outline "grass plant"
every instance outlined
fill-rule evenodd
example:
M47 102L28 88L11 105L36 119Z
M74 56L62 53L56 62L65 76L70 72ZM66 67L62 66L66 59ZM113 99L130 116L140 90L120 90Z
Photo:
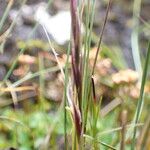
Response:
M108 74L109 78L104 76L96 78L97 72L97 62L107 57L112 60L113 71L125 69L127 67L122 56L121 50L114 52L111 48L106 46L103 42L103 35L111 14L111 7L114 1L110 0L103 2L107 5L99 37L93 33L96 6L97 0L70 0L71 32L70 40L66 49L65 57L65 63L61 63L55 47L52 43L48 33L43 25L43 32L47 40L48 54L53 55L56 60L54 67L45 67L45 59L40 52L37 60L38 68L35 72L30 71L16 81L13 82L9 81L11 75L18 64L18 57L26 52L27 46L21 48L18 54L9 68L3 80L0 84L0 102L1 107L0 114L0 131L2 131L2 135L0 135L0 148L4 149L10 147L15 147L23 150L27 149L29 150L36 149L47 150L51 149L80 150L92 149L97 150L99 149L104 150L110 149L115 150L142 149L143 145L146 150L149 138L147 133L150 122L149 110L143 108L149 108L149 98L145 93L148 76L150 57L150 43L149 43L143 70L142 67L142 60L140 59L139 44L139 29L140 23L139 23L141 7L141 0L134 0L133 19L134 28L131 34L131 42L133 58L136 70L140 76L138 82L131 83L115 84L110 75ZM46 76L49 73L54 73L58 75L58 71L62 78L63 94L61 102L52 102L48 100L45 95L46 85ZM20 14L22 7L28 0L23 0L17 16L12 22L7 30L0 36L1 48L2 48L13 29ZM6 21L10 10L15 1L10 0L0 20L0 33ZM129 91L125 92L130 88L139 86L140 84L139 97L137 102L128 96ZM100 88L106 87L109 89L105 95L97 96L97 80L102 80L99 84L104 85ZM38 86L36 90L34 86L28 86L27 81L35 79L38 78ZM92 51L93 40L97 49L94 52L94 58L91 64L90 52ZM27 96L23 96L23 94L19 97L17 92L23 92L25 91L37 91ZM31 37L36 31L40 23L36 23L32 31L28 36L29 42ZM113 96L111 98L112 102L105 102L105 97L109 97L110 92ZM48 0L46 9L48 9L53 0ZM28 101L30 97L35 97L40 101L34 100ZM148 29L149 23L143 21ZM15 109L10 105L14 103ZM141 132L142 138L140 136L139 132ZM5 134L9 136L2 136ZM19 107L20 103L21 109Z

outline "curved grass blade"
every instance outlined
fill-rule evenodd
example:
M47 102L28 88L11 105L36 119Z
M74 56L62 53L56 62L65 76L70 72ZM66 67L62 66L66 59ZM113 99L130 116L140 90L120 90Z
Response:
M0 116L0 120L4 120L13 122L19 125L26 127L23 123L15 119L10 118L5 116ZM29 128L28 127L28 129L29 129Z

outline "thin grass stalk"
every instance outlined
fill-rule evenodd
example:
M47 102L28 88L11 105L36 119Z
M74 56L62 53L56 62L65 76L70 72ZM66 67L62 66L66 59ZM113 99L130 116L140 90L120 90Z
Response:
M77 105L73 104L73 115L76 128L76 132L78 143L79 147L81 143L82 126L81 122L81 118L80 111L77 107Z
M91 46L91 42L92 32L94 20L95 11L94 11L96 3L96 2L97 1L93 0L93 2L94 3L90 4L89 3L89 8L90 6L91 5L91 12L89 14L90 17L89 18L90 21L89 24L88 36L87 41L87 50L85 51L87 51L85 63L85 83L86 83L88 79L90 74L89 73L88 71L87 71L89 67L89 62L88 64L89 60L89 54Z
M83 79L84 77L83 85L85 85L84 88L84 93L85 97L83 97L83 100L88 98L86 98L87 88L87 82L89 79L89 62L88 64L89 58L89 54L91 42L91 35L93 26L94 18L94 17L95 1L96 0L94 0L92 4L91 5L90 1L88 1L87 16L89 16L85 18L87 18L86 21L87 19L86 26L86 33L87 31L86 36L85 44L84 57L84 62L83 67L84 65L83 69L84 67L84 75ZM90 28L90 29L87 28L91 27Z
M81 65L82 61L81 61L80 41L81 43L80 36L80 26L79 19L77 11L77 0L71 0L70 3L71 19L72 29L72 33L71 50L72 65L73 77L75 86L75 90L77 95L77 103L75 103L76 96L75 94L72 98L72 100L73 116L75 129L75 133L76 137L74 137L75 145L77 144L78 148L79 148L81 143L82 125L81 121L82 105L82 78ZM76 142L75 138L76 139L77 137L77 142ZM79 106L79 110L78 108Z
M90 101L91 101L91 88L90 87L91 86L91 83L89 81L87 86L88 88L87 88L87 92L88 94L87 94L87 99L86 99L87 101L86 101L86 104L84 109L84 120L83 120L83 129L82 129L84 134L86 133L86 126L87 126L88 113L89 114L89 106L90 106ZM89 80L90 81L90 80Z
M88 80L86 80L86 76L87 70L85 69L86 67L85 68L86 64L86 60L87 46L88 33L89 19L89 8L88 10L89 6L89 2L91 1L88 0L88 1L85 8L86 13L85 22L85 29L84 44L84 48L83 63L82 61L83 68L82 66L83 70L83 81L82 86L83 84L82 103L82 109L83 113L82 111L83 125L83 132L84 134L85 124L85 114L88 114L84 112L87 112L87 109L85 107L86 100L88 101L87 97L86 99L87 92L86 88L87 89Z
M47 39L49 43L49 45L55 58L58 65L60 69L61 73L63 77L64 78L65 78L65 74L64 73L63 68L58 58L58 54L57 54L55 49L53 47L49 36L47 31L45 27L43 25L43 28L45 32Z
M87 53L88 51L87 56L88 61L89 59L89 53L91 46L92 32L94 21L94 17L95 13L94 9L95 11L96 0L91 1L93 2L91 5L91 10L90 15L89 19L90 18L89 29L88 33L89 32L87 44L88 44L88 46L87 49L88 47Z
M89 9L90 1L88 0L85 10L86 11L85 24L85 29L84 42L84 49L83 62L83 67L81 68L85 69L86 62L85 64L85 62L87 54L87 43L88 39L87 41L88 37L88 33L89 21L90 19L89 18L90 14ZM84 73L83 74L84 76Z
M88 70L89 51L90 50L91 40L92 29L93 25L94 15L95 1L93 1L92 10L91 14L89 11L90 9L89 10L90 5L90 1L88 1L88 7L87 12L88 16L89 16L91 17L86 17L86 35L85 39L86 39L85 43L84 62L85 66L84 64L84 80L83 85L85 85L84 87L83 100L88 100L90 96L88 98L88 92L92 91L91 90L91 86L92 85L93 93L96 101L95 89L94 81L91 77L90 82L88 82L90 77L89 75L90 75L87 70ZM94 63L95 64L96 64L98 54L98 50L99 51L102 38L103 33L104 31L104 27L105 27L108 15L108 12L110 8L111 0L110 0L108 5L106 13L105 22L103 26L102 32L100 38L99 46L96 56ZM84 120L83 125L84 123L83 131L85 134L86 130L87 117L88 111L88 104L89 106L88 102L87 105L84 110L85 114ZM87 30L89 26L89 20L91 20L90 29L91 30ZM94 67L92 71L92 75L94 74L94 70L95 66ZM91 85L91 80L92 82L93 80L92 84ZM87 88L87 86L90 87L90 88ZM92 15L89 15L90 14Z
M82 21L84 9L85 9L85 1L83 0L78 2L80 3L79 6L79 12L80 20ZM80 27L82 27L82 22L80 22Z
M72 21L71 19L72 25L72 54L74 57L77 67L79 67L80 58L79 54L80 56L80 31L79 20L77 12L77 0L71 0L71 7L70 5L71 9L71 15Z
M79 148L81 144L82 126L82 121L81 117L82 109L82 72L81 65L82 61L81 51L80 46L81 42L80 33L80 25L78 13L77 6L78 8L77 0L70 0L70 4L71 20L72 31L71 40L71 51L72 69L74 83L73 84L73 88L75 92L71 97L72 97L71 100L73 112L73 116L75 129L75 133L77 140L78 141L74 143L77 144Z
M143 72L142 79L141 87L140 91L140 95L137 106L135 115L135 119L134 123L137 124L141 115L142 109L143 109L144 101L144 89L145 85L148 72L148 67L150 60L150 43L149 41L147 55L146 54L146 59ZM132 142L131 149L134 150L136 141L136 135L137 129L138 128L134 127L133 136Z
M14 2L14 0L10 0L8 3L7 7L6 8L2 17L0 21L0 33L1 31L3 26L7 18L9 12Z
M7 82L8 83L7 85L8 87L5 88L0 88L0 92L21 92L21 91L30 91L30 90L35 90L35 87L32 86L21 86L21 87L17 87L15 88L11 86L11 83L10 82L8 83L8 81ZM10 84L8 85L8 84Z
M146 120L142 130L137 141L136 148L137 150L141 150L144 146L146 141L148 132L149 132L150 126L150 116L148 116L148 118Z
M121 139L120 150L125 150L125 136L126 130L127 116L127 111L125 110L124 109L121 113L121 124L122 128L121 133Z
M85 64L87 53L88 41L88 37L89 33L88 35L89 31L88 33L89 30L88 30L90 22L90 2L92 1L88 0L85 6L85 13L86 11L85 16L85 28L84 43L84 49L83 62L83 66L84 70L85 68L86 62Z
M79 19L77 11L77 0L71 0L70 3L71 18L72 32L72 37L71 48L72 58L71 56L72 60L72 66L73 76L75 84L78 100L79 108L81 113L82 96L82 81L81 77L82 71L81 73L81 68L80 68L81 66L80 61L81 63L80 48L80 26Z
M87 82L89 77L87 73L88 72L87 70L88 66L89 54L91 39L91 36L90 36L92 32L93 22L94 14L95 2L94 0L91 14L91 18L89 19L92 19L90 26L90 29L87 35L88 35L87 42L87 47L84 47L87 48L87 53L83 54L86 55L85 59L86 57L85 64L86 64L85 67L85 84L87 84L88 86ZM95 87L93 78L91 78L92 83L91 81L89 84L89 86L90 88L92 84L92 86L94 98L95 102L96 100ZM93 136L95 136L94 132L95 133L96 124L95 126L96 122L97 121L94 121L95 119L95 109L93 105L93 118L94 123L95 123L93 126ZM106 17L104 25L104 28L107 20L108 14L108 10L110 9L107 9ZM86 111L84 112L88 112L88 103L86 109ZM87 114L89 113L85 113L85 118L86 120L87 118ZM86 127L84 127L84 134L86 131L85 132L86 128ZM84 121L85 125L86 126L86 124L87 120ZM84 89L86 93L88 93L87 90ZM91 91L91 87L90 89L89 92ZM102 39L102 38L103 37L99 38ZM103 31L102 34L103 36ZM94 73L93 70L92 72ZM86 53L86 49L85 50ZM100 44L99 45L100 47ZM96 59L97 61L97 58ZM89 97L88 98L89 100Z
M40 105L42 106L42 110L43 112L43 107L44 93L45 84L44 83L44 74L40 71L43 70L44 70L44 59L42 55L40 54L38 54L38 60L39 66L39 70L41 73L39 76L39 86L40 84L39 91L39 99Z
M83 108L83 120L82 131L85 135L86 132L88 119L90 105L91 97L91 91L90 93L91 89L90 87L91 85L90 80L87 80L87 84L88 82L87 87L87 92L86 90L87 94L87 99L84 100L85 105L84 103L85 107L84 105L85 108ZM85 143L85 137L83 137L83 146L84 148L86 144Z
M89 99L91 92L91 84L90 77L89 62L88 64L89 58L89 54L91 42L91 35L93 26L94 16L95 0L92 2L94 3L89 3L92 1L88 1L88 4L86 8L86 34L85 39L84 43L85 41L84 53L83 64L84 68L83 66L84 71L83 76L83 95L82 99L83 103L82 106L84 114L83 117L83 131L85 134L86 130L86 126L88 113L89 103ZM90 29L87 28L91 27L90 28Z
M97 49L94 62L92 71L92 75L94 75L95 68L98 56L101 46L103 35L104 31L108 18L109 11L112 3L112 0L109 0L109 3L108 3L105 17L102 28L100 35L100 36Z
M105 142L100 141L96 140L91 136L87 135L84 135L84 137L89 139L93 141L94 139L95 141L96 142L102 145L108 149L117 150L117 149L110 145L105 143Z
M94 115L96 115L96 112L94 108L93 109L93 122L94 122L92 126L92 131L93 131L92 135L93 133L93 137L95 140L97 130L96 123ZM93 146L94 150L100 149L99 148L97 142L94 140L93 141Z
M89 67L89 62L88 64L89 58L89 54L91 42L91 37L93 25L94 19L94 14L95 4L95 0L94 0L92 4L91 4L89 0L88 0L88 4L86 12L87 16L86 14L86 34L85 41L84 56L84 61L83 65L84 71L84 80L85 78L83 85L86 85L87 81L89 77L88 78L89 72L87 71ZM86 88L84 91L86 92ZM89 28L91 29L88 29Z
M66 111L67 97L67 93L66 95L67 91L67 85L69 77L68 68L69 64L69 60L70 48L70 44L69 44L67 52L67 58L65 66L65 84L64 89L65 87L64 92L64 144L65 148L64 146L65 150L67 150L67 144L68 146L67 139L67 116Z
M92 124L93 122L92 129L93 127L92 131L93 129L93 134L94 142L93 140L94 148L96 150L98 149L98 146L96 141L97 127L97 123L100 110L101 98L98 103L93 103L94 99L92 102L93 110L92 114L93 112L92 117L93 119Z
M99 136L102 136L106 134L111 134L115 132L123 130L122 129L121 125L120 127L115 128L107 130L102 132L97 135L97 139L101 137ZM143 123L139 123L135 125L133 124L129 124L124 127L126 128L133 128L134 126L137 127L142 127L143 125Z
M71 85L73 85L73 83L69 83L71 84L68 84L67 89L67 98L69 106L69 108L71 111L72 118L71 116L73 123L73 131L75 131L75 134L74 132L72 133L76 135L77 141L74 139L74 137L72 141L76 141L76 142L72 144L72 145L76 144L79 148L81 144L82 130L82 124L81 113L79 109L79 106L76 104L75 99L77 97L75 97L73 92L75 92L71 89L75 88Z
M76 132L74 129L72 139L73 139L73 143L72 150L78 150L77 147L78 147L76 143L77 143L76 134ZM75 127L73 128L75 129Z
M107 144L103 142L99 142L101 141L97 142L104 146L108 148L114 150L118 150L112 146Z
M68 63L69 59L70 45L68 48L67 55L67 59L65 67L65 72L66 70L65 74L63 70L63 65L62 67L59 61L58 56L58 55L55 50L52 46L50 39L47 32L46 28L43 26L43 28L44 30L49 43L50 47L51 48L57 62L60 69L62 76L63 74L65 87L64 93L65 91L64 95L65 97L63 98L64 102L63 101L64 115L64 135L65 145L65 149L67 149L67 132L66 134L67 125L66 127L67 123L66 108L65 109L66 105L67 95L66 96L67 88L68 74ZM78 119L77 116L76 118Z

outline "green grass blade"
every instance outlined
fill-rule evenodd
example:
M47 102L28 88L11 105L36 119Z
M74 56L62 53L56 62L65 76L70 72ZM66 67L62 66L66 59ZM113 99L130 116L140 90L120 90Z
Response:
M148 72L148 66L150 59L150 42L149 42L147 55L146 58L145 64L143 72L141 87L140 92L140 96L138 102L136 111L135 116L135 124L137 124L139 120L143 107L144 103L144 87L145 85ZM133 138L132 145L131 149L134 150L135 144L136 134L137 128L134 128Z
M68 84L69 75L68 70L69 64L69 60L70 48L70 44L68 47L67 54L67 58L65 68L65 84L64 89L65 87L64 92L64 142L65 150L67 149L67 114L66 110L67 100L67 93L66 95L67 91L67 84L68 86L67 82Z
M103 142L99 142L100 144L108 148L108 149L117 150L117 149Z
M83 105L82 103L83 116L84 120L83 118L83 128L84 128L83 130L85 131L87 120L88 110L88 106L90 89L90 85L91 83L89 78L90 76L89 64L88 62L89 60L89 54L91 42L91 37L94 20L95 11L94 13L95 6L95 2L97 1L93 0L93 1L91 4L89 0L86 8L86 34L84 39L85 45L84 50L83 67L83 92L82 96L84 97L82 97L83 101L82 99ZM91 8L91 12L90 10L89 8ZM90 27L90 29L87 28Z
M95 57L92 71L92 75L94 75L95 68L98 56L101 46L103 36L106 25L108 18L109 13L112 2L112 0L109 0L108 5L107 3L107 8L104 20L102 27L102 29L100 35L97 49Z
M116 128L105 130L107 131L103 131L97 134L97 139L98 139L102 136L106 134L113 134L115 132L119 132L123 129L122 128L121 126ZM128 128L139 127L143 126L143 123L139 123L135 125L133 124L129 124L124 127Z
M136 71L140 74L140 79L141 77L142 67L141 62L139 48L139 19L141 7L141 0L134 0L133 9L133 30L131 36L131 41L132 53L135 67Z

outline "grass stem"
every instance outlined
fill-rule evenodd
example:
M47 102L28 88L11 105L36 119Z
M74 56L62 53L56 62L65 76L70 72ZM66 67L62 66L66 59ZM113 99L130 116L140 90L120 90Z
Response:
M143 73L141 87L140 91L140 95L137 106L135 116L135 124L137 124L141 115L144 103L144 89L147 77L148 71L148 67L150 60L150 43L149 41L148 48L148 49L145 62ZM134 150L136 141L136 133L137 129L138 128L134 127L133 138L132 142L131 149Z

